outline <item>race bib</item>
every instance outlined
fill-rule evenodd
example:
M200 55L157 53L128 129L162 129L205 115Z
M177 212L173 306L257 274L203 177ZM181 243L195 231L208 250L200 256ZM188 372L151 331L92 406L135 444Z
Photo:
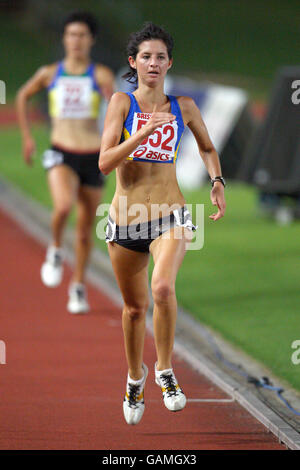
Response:
M160 163L173 163L175 154L175 147L178 135L178 126L176 120L171 123L167 123L159 127L139 145L137 149L128 156L126 160L144 161L148 161ZM134 113L131 135L138 131L151 118L151 114L145 113Z
M76 77L61 77L58 79L56 93L57 91L58 118L72 118L77 119L90 117L91 111L91 104L92 82L91 77Z

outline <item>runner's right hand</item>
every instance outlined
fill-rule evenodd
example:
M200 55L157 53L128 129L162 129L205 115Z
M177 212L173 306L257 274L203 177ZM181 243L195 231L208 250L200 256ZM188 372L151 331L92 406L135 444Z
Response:
M144 129L148 134L148 130L150 135L153 133L155 129L166 123L174 121L177 117L171 113L161 112L153 112L151 117L150 119L144 127Z
M146 130L147 134L150 135L154 132L155 129L161 126L166 123L174 121L177 117L171 113L167 112L160 111L156 111L157 107L155 103L152 114L150 119L144 127L144 130ZM165 106L169 106L168 104Z
M23 153L23 157L26 164L30 166L32 165L32 155L35 153L36 149L35 141L30 137L27 137L23 139L23 147L22 149Z

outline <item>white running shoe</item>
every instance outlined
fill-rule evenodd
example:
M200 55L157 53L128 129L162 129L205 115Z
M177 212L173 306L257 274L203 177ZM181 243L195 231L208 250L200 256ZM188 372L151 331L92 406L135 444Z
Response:
M88 312L90 308L86 298L86 289L83 283L72 283L69 288L69 300L67 306L68 311L73 314L79 314L86 313Z
M156 370L156 363L155 366L155 382L161 387L163 394L163 398L165 406L171 411L180 411L185 407L186 403L186 398L184 394L177 381L172 368L160 371Z
M142 363L142 367L144 371L144 377L137 381L132 380L128 373L126 392L123 403L123 410L125 419L128 424L133 425L138 424L141 419L143 415L145 406L144 401L144 389L146 380L148 373L148 369L146 365Z
M48 287L54 287L58 286L61 282L63 274L63 254L62 249L54 246L49 246L47 249L46 258L44 263L41 268L41 278L43 283Z

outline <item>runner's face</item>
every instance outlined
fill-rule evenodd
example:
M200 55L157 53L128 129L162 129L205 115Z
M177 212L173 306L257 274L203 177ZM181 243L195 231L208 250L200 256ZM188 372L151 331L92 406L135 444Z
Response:
M160 40L149 40L141 43L135 61L133 57L129 57L129 62L132 67L137 69L139 82L144 82L149 86L154 87L163 81L166 74L172 63L172 59L169 60L167 48L164 42Z
M89 56L91 48L94 42L93 37L87 24L78 22L79 23L71 23L66 26L65 31L63 37L63 44L65 48L66 55L71 56L75 58L85 58Z

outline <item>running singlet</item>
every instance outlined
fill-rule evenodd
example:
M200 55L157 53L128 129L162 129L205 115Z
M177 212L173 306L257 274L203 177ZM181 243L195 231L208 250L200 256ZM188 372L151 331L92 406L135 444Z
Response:
M81 75L68 75L64 68L63 62L59 62L55 76L48 88L48 95L49 115L52 117L74 119L97 118L99 113L99 108L101 100L101 91L95 80L94 75L95 64L90 64L85 73Z
M171 113L175 115L176 119L171 123L167 123L155 130L152 135L148 136L127 158L127 160L162 163L175 163L181 138L184 130L184 125L180 108L175 96L168 96L171 106ZM135 97L132 93L126 93L130 96L131 103L128 115L124 123L123 132L121 142L127 139L141 128L151 118L151 114L147 113L142 113Z

